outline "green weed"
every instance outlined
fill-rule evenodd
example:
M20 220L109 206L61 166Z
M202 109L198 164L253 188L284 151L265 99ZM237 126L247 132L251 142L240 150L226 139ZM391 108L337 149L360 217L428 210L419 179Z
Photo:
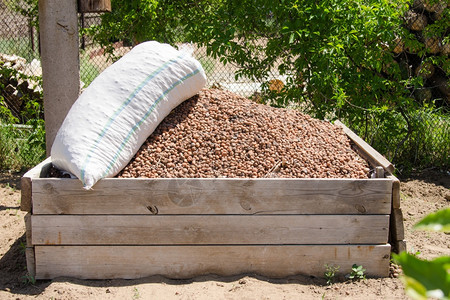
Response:
M22 240L19 245L20 251L22 254L25 254L26 250L26 242L25 244Z
M133 292L134 290L133 299L140 299L141 297L141 296L138 289L135 287L134 286Z
M11 186L9 182L8 181L5 185L5 188L8 189L9 189L13 192L17 191L16 190L16 188L12 186Z
M324 275L326 280L327 285L331 285L335 280L335 277L340 268L340 266L328 265L327 263L325 266L325 271Z
M346 278L351 280L354 281L362 280L366 279L366 277L365 273L366 269L363 268L362 265L353 264L350 274L346 275Z
M36 284L36 280L34 276L33 276L28 273L22 277L22 280L23 284L29 285L28 284L34 285Z

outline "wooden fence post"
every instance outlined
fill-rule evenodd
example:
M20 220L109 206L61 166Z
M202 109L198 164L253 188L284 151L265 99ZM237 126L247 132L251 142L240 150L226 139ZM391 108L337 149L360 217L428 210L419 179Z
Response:
M80 87L79 66L79 46L77 8L77 0L59 1L61 0L39 0L39 12L40 32L41 52L41 61L43 72L44 106L45 120L47 156L49 156L52 145L57 132L70 108L79 96Z

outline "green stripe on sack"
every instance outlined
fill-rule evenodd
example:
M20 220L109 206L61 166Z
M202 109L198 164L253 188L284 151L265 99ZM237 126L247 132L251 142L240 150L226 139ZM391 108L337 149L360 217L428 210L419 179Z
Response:
M175 63L185 55L184 52L177 57L166 62L159 67L146 77L133 91L122 104L107 121L102 130L99 134L94 143L89 150L82 167L80 172L82 184L85 185L85 170L92 156L92 152L98 147L98 145L106 134L112 124L123 110L126 108L142 89L153 79L159 74L166 69L171 65Z
M141 120L140 120L135 124L126 137L122 142L118 150L110 163L108 167L102 175L102 178L106 176L106 175L110 170L116 161L125 146L126 145L133 134L139 127L149 116L153 111L158 103L171 91L177 86L182 83L189 78L199 73L201 69L197 69L183 77L178 81L171 85L167 90L162 93L146 113Z

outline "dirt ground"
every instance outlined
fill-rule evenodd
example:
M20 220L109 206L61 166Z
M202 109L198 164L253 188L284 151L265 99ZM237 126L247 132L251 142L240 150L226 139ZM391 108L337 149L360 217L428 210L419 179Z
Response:
M367 279L357 282L350 282L342 278L331 286L327 286L324 278L316 278L305 276L294 276L282 279L273 279L249 274L231 277L220 277L212 275L199 277L188 280L173 280L157 276L136 280L79 280L67 278L60 278L49 281L34 281L27 277L24 249L25 239L24 212L20 211L20 174L0 173L0 299L169 299L347 299L406 299L400 279L392 275L388 278ZM401 180L401 197L408 251L419 254L421 258L431 258L441 255L450 255L450 237L443 233L436 233L413 231L412 226L425 215L438 209L450 206L450 176L448 172L428 171ZM399 272L392 265L393 272Z

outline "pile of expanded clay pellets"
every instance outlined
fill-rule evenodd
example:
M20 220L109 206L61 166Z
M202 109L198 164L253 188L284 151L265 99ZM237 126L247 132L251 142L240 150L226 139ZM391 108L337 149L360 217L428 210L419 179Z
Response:
M369 164L352 150L350 141L342 129L328 122L315 119L296 110L275 108L260 104L226 91L215 89L203 89L195 96L185 101L171 112L148 138L130 162L117 176L123 178L145 177L150 178L266 178L369 178Z

